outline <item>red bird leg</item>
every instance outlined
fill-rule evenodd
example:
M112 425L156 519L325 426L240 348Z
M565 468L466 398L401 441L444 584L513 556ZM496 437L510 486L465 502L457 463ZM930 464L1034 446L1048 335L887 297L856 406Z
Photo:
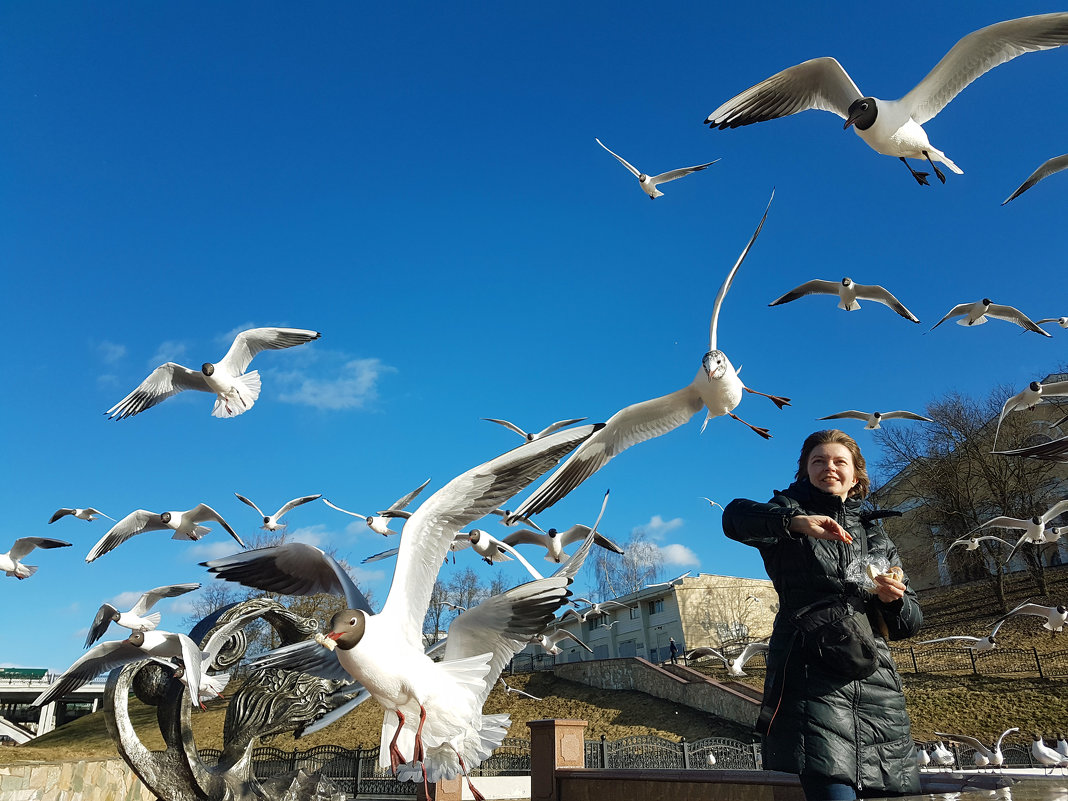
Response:
M469 788L472 794L474 801L485 801L485 797L474 787L472 783L462 756L457 752L458 761Z
M413 754L413 761L423 762L424 757L424 750L421 735L426 717L426 712L424 707L420 704L420 717L415 736L415 740ZM424 770L424 780L425 778L425 768Z
M396 732L389 745L389 750L391 769L394 776L396 776L398 766L406 761L400 753L397 744L398 739L405 722L404 714L398 709L396 713L399 720L399 724Z

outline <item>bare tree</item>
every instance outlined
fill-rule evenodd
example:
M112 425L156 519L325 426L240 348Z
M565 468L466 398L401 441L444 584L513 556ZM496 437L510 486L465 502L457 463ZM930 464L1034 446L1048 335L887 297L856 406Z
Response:
M629 540L621 545L625 554L620 555L602 548L595 548L591 559L597 601L613 599L638 591L648 584L662 580L663 558L657 545L650 541L644 529L634 529Z

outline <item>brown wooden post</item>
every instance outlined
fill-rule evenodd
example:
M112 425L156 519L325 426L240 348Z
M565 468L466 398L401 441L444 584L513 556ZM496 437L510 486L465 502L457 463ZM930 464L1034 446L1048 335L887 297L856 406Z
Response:
M429 796L425 792L422 782L417 782L417 792L416 797L418 801L462 801L462 783L463 779L462 774L452 779L443 779L429 786Z
M531 733L531 801L558 801L555 771L557 767L584 767L584 733L588 723L582 720L534 720L527 723Z

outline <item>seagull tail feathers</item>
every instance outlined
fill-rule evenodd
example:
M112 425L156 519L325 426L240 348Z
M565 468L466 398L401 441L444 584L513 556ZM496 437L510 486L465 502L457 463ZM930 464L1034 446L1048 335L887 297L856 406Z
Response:
M261 381L258 371L254 370L238 377L235 381L238 387L237 397L224 398L217 397L211 416L222 419L229 418L239 415L250 409L259 397L261 390Z
M987 315L982 315L973 322L969 322L967 315L956 321L957 324L963 326L968 326L985 324L988 320Z

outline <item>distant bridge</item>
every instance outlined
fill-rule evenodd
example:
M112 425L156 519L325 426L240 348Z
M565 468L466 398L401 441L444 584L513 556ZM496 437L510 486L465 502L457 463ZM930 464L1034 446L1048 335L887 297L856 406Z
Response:
M0 670L0 738L9 738L20 743L50 732L58 726L99 709L103 696L107 677L103 676L38 709L31 706L32 702L57 679L60 675L41 669L20 669L6 668Z

